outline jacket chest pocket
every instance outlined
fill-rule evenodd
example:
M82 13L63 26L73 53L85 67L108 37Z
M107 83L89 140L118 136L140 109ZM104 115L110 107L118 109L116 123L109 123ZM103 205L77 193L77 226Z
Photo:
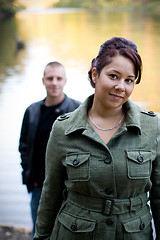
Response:
M72 181L87 181L89 179L90 175L89 167L90 165L89 163L90 153L86 153L78 154L72 153L74 154L68 154L66 157L66 167L67 171L68 179Z
M152 153L151 151L141 150L133 150L131 151L127 151L126 150L128 159L127 159L128 177L131 179L140 179L147 178L150 176L151 170L151 161Z

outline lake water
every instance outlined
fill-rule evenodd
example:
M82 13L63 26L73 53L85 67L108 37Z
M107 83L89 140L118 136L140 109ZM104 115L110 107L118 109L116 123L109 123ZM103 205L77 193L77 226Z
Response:
M96 56L100 46L104 41L113 36L122 36L134 41L138 45L139 51L143 60L143 72L142 83L136 86L131 99L146 109L150 109L156 112L160 112L160 89L159 85L160 51L160 15L138 11L115 11L115 12L75 10L76 9L52 9L44 10L40 9L32 10L18 12L13 19L5 20L0 20L0 31L1 35L0 42L0 224L7 224L31 228L30 205L29 207L30 197L21 182L21 174L20 159L18 151L18 144L21 125L24 112L27 106L33 102L41 99L45 97L45 91L41 80L43 73L44 66L50 61L59 61L65 65L68 81L64 91L70 96L82 101L93 92L87 78L87 73L92 59ZM26 48L20 51L16 51L15 36L17 36L25 42Z

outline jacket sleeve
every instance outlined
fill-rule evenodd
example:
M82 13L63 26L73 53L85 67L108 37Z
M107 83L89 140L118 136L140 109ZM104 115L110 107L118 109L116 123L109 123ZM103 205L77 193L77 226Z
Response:
M150 194L151 207L156 231L156 240L160 240L160 119L158 119L157 137L157 156L156 158L153 162L152 169L152 174L151 178L152 182L152 186Z
M53 229L55 220L61 206L63 197L62 198L64 187L65 169L62 163L62 159L64 158L62 149L59 145L60 139L61 132L60 134L61 129L56 127L56 122L55 122L52 129L49 139L46 151L46 171L45 173L46 175L43 187L42 192L41 198L38 210L36 225L36 232L33 240L38 239L49 240Z
M23 177L23 184L27 184L27 177L28 163L29 159L28 152L28 146L27 142L29 126L29 113L28 108L25 112L22 123L21 131L20 135L19 144L19 149L21 160L21 164L23 171L22 173Z

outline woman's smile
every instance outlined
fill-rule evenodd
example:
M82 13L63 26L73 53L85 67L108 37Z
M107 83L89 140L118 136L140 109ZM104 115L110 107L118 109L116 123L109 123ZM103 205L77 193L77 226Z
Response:
M119 100L123 99L123 96L121 95L114 94L110 93L110 94L114 99Z

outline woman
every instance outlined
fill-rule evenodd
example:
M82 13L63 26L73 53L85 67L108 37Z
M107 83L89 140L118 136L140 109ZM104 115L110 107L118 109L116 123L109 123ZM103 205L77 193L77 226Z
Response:
M150 203L155 224L156 232L156 240L160 240L160 132L160 120L154 113L143 110L129 100L129 98L133 91L134 85L139 83L141 79L141 71L142 63L135 44L125 38L114 37L105 42L101 47L98 56L93 60L89 74L91 84L95 89L95 94L91 96L76 110L69 114L63 115L57 119L53 127L48 144L46 158L46 176L39 208L36 229L36 233L34 239L59 240L147 240L153 239L152 232L150 208L148 204L148 197L150 194Z

